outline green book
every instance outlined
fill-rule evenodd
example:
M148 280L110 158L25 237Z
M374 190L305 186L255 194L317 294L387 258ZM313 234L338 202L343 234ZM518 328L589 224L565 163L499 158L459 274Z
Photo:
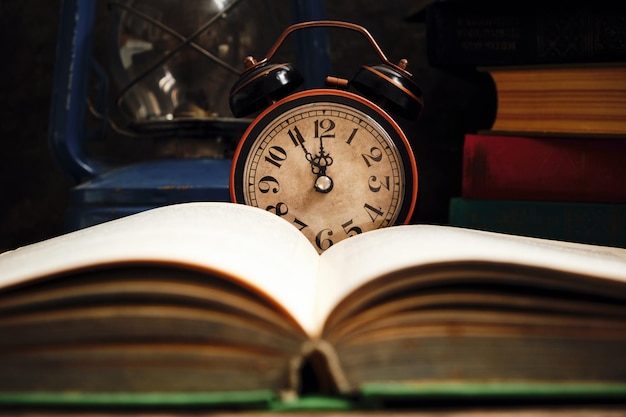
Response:
M451 225L510 234L607 246L626 247L626 204L614 204L571 202L495 200L453 198L450 204L449 221Z
M126 407L141 408L164 407L177 407L192 408L196 407L209 408L223 408L249 410L262 409L268 409L277 401L276 393L270 390L249 391L205 392L133 392L129 390L123 392L85 391L63 392L50 390L46 391L6 391L0 393L0 412L3 406L71 407L113 408Z

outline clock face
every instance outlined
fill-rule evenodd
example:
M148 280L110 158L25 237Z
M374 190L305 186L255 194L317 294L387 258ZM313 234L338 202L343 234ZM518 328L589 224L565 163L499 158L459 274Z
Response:
M235 155L231 175L231 197L233 201L262 208L283 217L303 232L320 252L341 240L359 233L408 221L414 209L417 195L417 172L415 160L405 135L397 125L383 110L357 95L339 90L309 90L288 97L274 104L255 119L243 136Z

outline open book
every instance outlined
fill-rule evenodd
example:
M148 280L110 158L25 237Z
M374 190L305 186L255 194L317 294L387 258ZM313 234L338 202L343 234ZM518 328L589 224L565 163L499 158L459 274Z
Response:
M626 250L512 236L444 226L418 225L396 226L359 235L342 241L319 255L304 236L287 221L257 208L227 203L190 203L159 208L71 233L0 255L0 403L57 396L140 395L160 394L158 402L170 395L216 395L224 400L231 393L269 392L281 399L302 393L304 369L316 390L323 394L354 396L370 392L413 395L460 392L526 394L626 393Z

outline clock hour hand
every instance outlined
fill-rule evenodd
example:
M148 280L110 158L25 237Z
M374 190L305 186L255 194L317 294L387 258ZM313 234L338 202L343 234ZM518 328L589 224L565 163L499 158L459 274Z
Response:
M308 162L311 164L313 172L315 173L315 166L313 161L314 159L313 155L309 152L304 144L305 140L302 135L297 126L292 129L294 130L289 130L288 133L290 137L294 144L294 145L298 146L299 145L302 149Z
M326 193L330 192L333 186L333 182L331 178L326 175L326 168L333 164L333 158L327 153L324 150L322 139L320 137L320 151L314 156L309 152L304 144L305 141L301 133L297 127L294 127L293 130L288 131L288 133L294 143L301 146L307 160L310 164L312 173L316 175L316 180L314 184L314 189L319 192Z

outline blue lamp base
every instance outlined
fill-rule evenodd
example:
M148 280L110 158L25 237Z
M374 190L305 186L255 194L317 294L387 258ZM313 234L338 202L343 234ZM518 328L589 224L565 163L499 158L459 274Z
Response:
M161 206L185 202L206 201L230 201L229 192L230 159L180 159L176 160L162 160L130 165L108 171L70 190L68 209L66 211L65 228L68 232Z

